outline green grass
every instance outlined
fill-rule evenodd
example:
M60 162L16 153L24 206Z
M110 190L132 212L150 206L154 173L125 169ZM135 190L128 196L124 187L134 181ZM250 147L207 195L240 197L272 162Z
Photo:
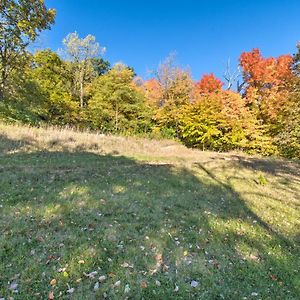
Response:
M159 150L144 152L116 151L124 148L124 140L120 140L120 145L114 141L114 149L101 151L101 140L92 150L80 142L81 147L65 146L62 138L51 144L40 146L47 131L43 129L37 130L34 135L28 136L28 130L9 126L0 127L0 297L19 299L47 299L51 291L56 299L180 299L299 299L300 291L299 203L300 199L300 168L297 162L250 157L241 155L193 152L189 155L159 153ZM107 276L95 291L95 285L101 275ZM192 280L199 282L198 287L191 287ZM18 284L17 290L8 289L14 283ZM82 141L89 134L81 133ZM94 278L86 275L96 271ZM56 285L49 284L55 278ZM73 287L73 293L66 292ZM259 183L264 177L264 184Z

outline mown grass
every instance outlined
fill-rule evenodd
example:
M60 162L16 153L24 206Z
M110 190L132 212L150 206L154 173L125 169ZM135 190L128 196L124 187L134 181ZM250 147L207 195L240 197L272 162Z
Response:
M299 225L300 169L298 162L258 158L234 154L222 154L193 151L167 141L162 142L103 136L53 129L38 129L0 125L0 297L21 299L57 299L299 299L300 291ZM192 281L199 283L195 288L190 285ZM100 275L105 277L98 285Z

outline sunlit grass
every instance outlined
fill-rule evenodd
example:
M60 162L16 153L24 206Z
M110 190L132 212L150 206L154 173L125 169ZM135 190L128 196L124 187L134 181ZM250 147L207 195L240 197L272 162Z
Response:
M109 137L58 129L36 129L0 125L0 248L0 297L19 299L46 299L52 290L56 299L196 299L297 299L300 293L299 222L300 176L298 163L284 160L265 159L234 154L221 154L189 150L173 142L138 140L116 137ZM267 182L262 186L257 179L263 174ZM167 153L164 149L168 143L172 145ZM17 283L17 289L10 289L12 283ZM190 286L193 281L197 283L196 287Z

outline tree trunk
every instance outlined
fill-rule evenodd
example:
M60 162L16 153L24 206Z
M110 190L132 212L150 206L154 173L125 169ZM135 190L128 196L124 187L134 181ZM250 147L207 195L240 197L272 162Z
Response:
M7 41L4 35L4 42L2 46L1 44L1 58L0 56L1 64L0 62L1 67L1 71L0 88L0 100L4 101L4 95L7 81L8 77L8 66L9 68L8 53Z
M115 130L117 133L118 127L118 104L116 104L115 115Z
M3 100L4 98L4 92L6 81L7 75L6 71L6 67L4 63L2 62L1 78L0 87L0 100Z
M83 100L84 96L84 91L83 82L81 79L80 84L80 107L83 108L84 104L84 98Z
M176 128L176 136L178 140L179 138L179 132L178 117L178 108L176 108L175 124Z
M0 85L0 101L3 101L4 99L4 85L2 82Z

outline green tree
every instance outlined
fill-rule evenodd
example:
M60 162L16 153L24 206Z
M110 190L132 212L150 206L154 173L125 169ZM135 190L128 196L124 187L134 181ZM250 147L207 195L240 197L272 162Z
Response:
M19 68L23 60L20 59L20 55L24 53L26 48L30 42L35 40L39 32L45 29L49 29L51 24L54 23L55 14L55 10L46 8L43 0L33 0L29 1L25 0L1 0L0 5L0 99L4 97L4 92L7 87L7 82L10 74L15 68Z
M57 53L56 53L49 49L45 50L39 51L33 56L33 67L31 73L31 78L39 85L42 90L44 95L47 100L45 104L47 107L47 120L52 123L61 124L71 123L75 121L76 117L75 113L76 109L76 102L72 98L70 92L71 80L65 62L61 60Z
M143 96L135 87L132 81L133 77L133 73L129 68L122 64L117 64L106 74L95 79L91 88L91 98L89 102L89 109L92 126L96 128L100 128L102 131L117 132L123 132L127 131L136 132L145 131L149 130L151 116L145 105Z
M96 38L91 35L87 35L85 38L81 39L76 32L69 34L63 41L65 48L65 52L72 63L74 78L75 87L78 87L80 102L80 108L84 107L84 91L85 85L93 79L95 71L95 59L93 62L92 58L97 58L100 54L105 52L105 48L100 48L100 44L96 42Z
M39 84L32 76L32 69L34 57L32 53L25 52L25 55L20 56L23 64L21 69L15 68L10 72L9 79L9 90L6 91L3 101L0 101L0 118L11 122L20 121L34 125L47 120L47 96L44 89Z
M109 61L105 60L102 58L91 58L90 61L92 65L94 70L98 76L101 76L105 74L110 70L111 66Z

